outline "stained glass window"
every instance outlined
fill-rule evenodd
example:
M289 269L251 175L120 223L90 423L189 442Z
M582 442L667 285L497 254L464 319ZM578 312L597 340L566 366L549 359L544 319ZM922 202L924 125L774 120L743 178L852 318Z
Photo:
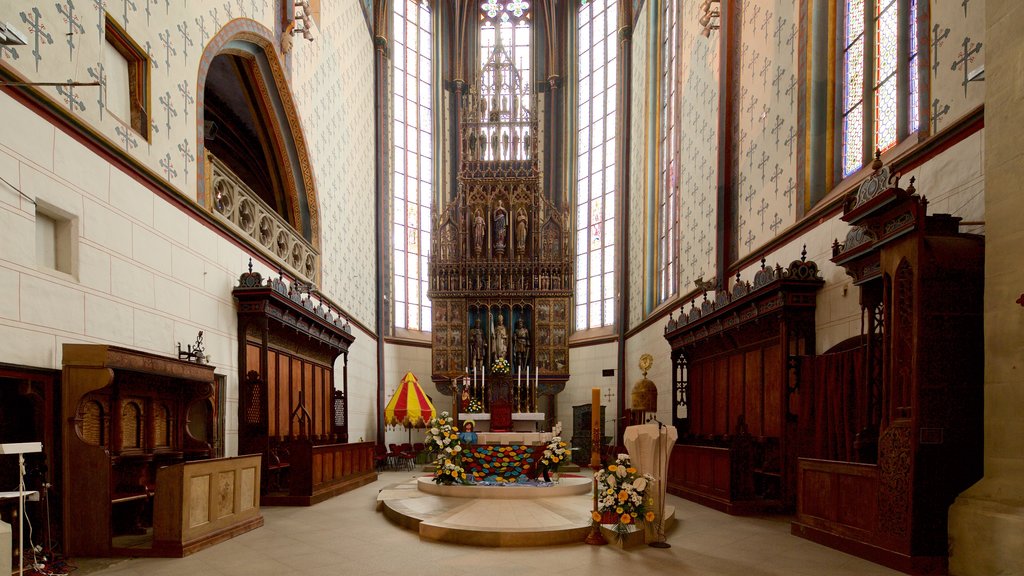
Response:
M523 83L527 85L531 84L531 21L530 2L523 0L485 0L481 2L480 55L481 68L491 56L499 42L519 72ZM521 104L527 110L531 109L529 94L523 96Z
M858 170L869 160L876 149L884 151L892 147L902 138L919 128L919 97L917 29L917 0L846 0L843 13L844 33L842 68L843 84L842 107L842 173L844 177ZM901 60L901 42L906 42L907 58ZM906 6L906 14L900 14L901 6Z
M661 46L660 99L659 129L660 135L659 149L660 159L657 228L658 279L657 298L659 303L678 292L678 238L679 190L678 143L679 139L677 83L678 26L678 11L679 0L664 0L663 7Z
M392 182L393 206L392 221L394 325L398 328L429 331L431 318L430 302L427 298L427 256L430 244L433 144L431 114L431 47L432 39L431 16L427 3L414 0L395 0L393 19L393 124L392 136L394 147Z
M577 23L578 99L578 124L576 214L576 304L575 324L577 331L614 324L615 278L615 168L614 163L617 85L616 70L616 33L618 17L618 0L593 0L579 8Z

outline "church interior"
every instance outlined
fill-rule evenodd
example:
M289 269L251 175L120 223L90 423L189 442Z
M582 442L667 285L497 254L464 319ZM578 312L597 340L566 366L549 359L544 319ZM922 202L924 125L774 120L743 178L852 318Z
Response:
M1024 574L1024 271L1013 243L1022 240L1024 132L1024 4L1016 0L452 0L14 0L0 3L0 567L14 574L407 574L411 569L469 575L503 566L524 574L633 570L688 574Z

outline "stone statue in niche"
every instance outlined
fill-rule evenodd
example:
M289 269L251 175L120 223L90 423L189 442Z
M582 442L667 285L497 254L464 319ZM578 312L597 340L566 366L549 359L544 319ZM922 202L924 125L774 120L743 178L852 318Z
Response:
M478 209L475 214L474 219L474 227L473 231L474 245L474 253L478 258L482 252L486 224L481 211Z
M485 356L485 342L482 329L480 325L480 318L477 317L472 328L470 329L469 334L470 357L474 366L482 364Z
M517 321L515 329L513 333L513 357L516 366L525 367L528 365L529 357L529 346L530 336L529 331L525 326L523 318L520 317Z
M521 207L517 212L516 221L516 250L519 255L521 255L525 253L527 242L527 220L526 211Z
M496 321L493 334L494 348L495 355L494 360L507 357L508 347L508 334L504 324L504 318L501 312L499 312Z
M507 231L507 224L508 216L500 201L498 206L495 210L494 215L494 245L495 253L500 255L504 253L506 245Z

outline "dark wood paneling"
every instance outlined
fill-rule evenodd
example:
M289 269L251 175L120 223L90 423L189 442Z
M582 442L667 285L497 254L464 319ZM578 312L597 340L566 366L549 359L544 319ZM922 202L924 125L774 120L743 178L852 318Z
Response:
M745 353L745 372L745 416L749 432L754 436L765 436L763 411L764 401L764 387L762 357L762 349L756 349Z

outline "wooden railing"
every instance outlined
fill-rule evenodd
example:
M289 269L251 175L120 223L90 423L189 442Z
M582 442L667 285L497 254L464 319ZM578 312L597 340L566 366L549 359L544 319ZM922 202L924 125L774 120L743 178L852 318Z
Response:
M264 495L264 504L287 505L311 505L376 480L377 476L374 458L374 446L372 442L314 445L309 441L297 440L290 443L289 491L286 496Z

